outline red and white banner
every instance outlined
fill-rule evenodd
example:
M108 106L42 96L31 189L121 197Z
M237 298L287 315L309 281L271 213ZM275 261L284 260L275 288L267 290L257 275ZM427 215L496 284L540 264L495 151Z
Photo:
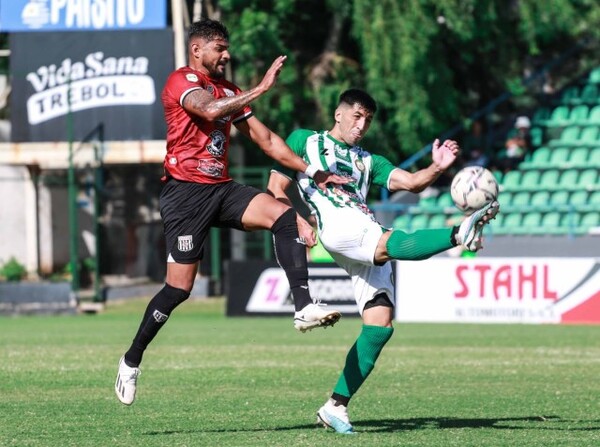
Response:
M497 258L441 259L436 258L417 262L399 262L396 271L396 320L406 322L467 322L490 323L600 323L600 259L588 258Z

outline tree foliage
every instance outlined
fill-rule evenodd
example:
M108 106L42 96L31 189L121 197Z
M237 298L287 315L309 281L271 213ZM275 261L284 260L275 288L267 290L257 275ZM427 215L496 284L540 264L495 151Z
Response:
M329 128L337 97L343 89L354 86L368 90L378 101L380 110L364 145L399 162L506 91L515 94L511 101L496 109L494 119L535 104L535 89L523 87L522 80L576 45L582 48L569 60L549 71L557 89L599 63L600 11L596 0L420 0L238 0L222 0L211 4L231 31L234 81L244 88L256 85L274 58L282 53L289 56L276 88L252 105L258 117L284 137L295 127Z

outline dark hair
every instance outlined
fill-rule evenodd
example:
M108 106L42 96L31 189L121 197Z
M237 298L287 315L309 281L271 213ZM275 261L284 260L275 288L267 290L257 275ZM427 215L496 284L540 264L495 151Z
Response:
M339 100L339 106L343 103L353 106L354 104L358 104L364 108L374 114L377 110L377 104L375 100L366 92L362 90L354 88L352 88L345 91L340 95Z
M198 37L208 41L221 38L225 40L229 40L229 33L226 27L219 21L208 19L202 19L202 20L192 23L188 30L188 41L194 38Z

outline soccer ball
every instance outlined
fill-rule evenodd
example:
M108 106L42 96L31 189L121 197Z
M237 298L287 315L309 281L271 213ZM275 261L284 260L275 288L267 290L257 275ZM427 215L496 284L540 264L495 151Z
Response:
M476 210L481 208L492 201L497 199L498 193L498 184L493 174L488 170L479 166L465 167L455 175L450 186L450 192L455 205L460 210L466 214L471 214Z

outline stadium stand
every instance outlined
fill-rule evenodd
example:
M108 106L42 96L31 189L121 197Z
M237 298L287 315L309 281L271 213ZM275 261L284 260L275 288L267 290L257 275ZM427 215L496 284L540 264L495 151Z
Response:
M505 173L495 172L500 185L500 199L502 212L489 228L488 233L502 235L540 235L544 234L577 236L600 231L600 66L590 72L588 76L564 89L553 106L541 106L530 114L532 123L537 134L532 140L533 152L518 168ZM449 193L442 190L439 196L420 200L416 207L394 221L394 227L414 229L429 225L439 226L452 217L457 218Z

